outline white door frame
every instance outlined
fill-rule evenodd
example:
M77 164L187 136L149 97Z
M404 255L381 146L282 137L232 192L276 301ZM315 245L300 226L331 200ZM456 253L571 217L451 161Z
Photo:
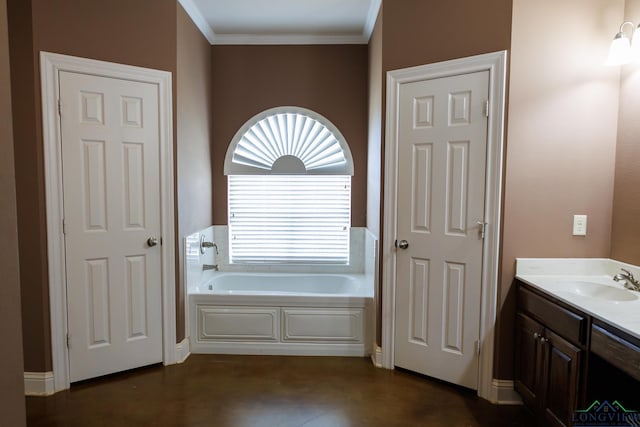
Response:
M149 83L158 86L159 119L161 224L162 252L161 258L162 268L162 301L163 361L165 365L176 363L175 254L174 207L173 126L171 72L162 71L44 52L40 52L41 72L43 129L48 252L51 346L54 386L54 392L69 388L69 354L66 344L67 322L67 300L65 266L65 250L62 224L63 212L61 133L58 111L59 73L65 71Z
M487 145L486 189L485 202L485 220L488 224L483 248L481 309L480 314L480 343L478 395L493 402L499 401L496 385L501 383L493 380L494 333L496 317L501 205L506 69L506 50L470 57L387 72L386 130L384 198L384 227L382 294L382 366L388 369L394 369L394 338L396 271L396 251L394 244L397 234L398 130L397 126L400 86L406 83L489 70L489 111Z

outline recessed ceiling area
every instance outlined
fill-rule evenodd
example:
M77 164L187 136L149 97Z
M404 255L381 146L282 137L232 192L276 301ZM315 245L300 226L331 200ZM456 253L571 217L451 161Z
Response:
M374 26L381 0L178 0L182 6L203 34L211 44L367 44Z

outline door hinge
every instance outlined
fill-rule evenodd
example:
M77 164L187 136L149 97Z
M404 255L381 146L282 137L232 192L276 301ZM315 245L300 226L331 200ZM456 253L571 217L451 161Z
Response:
M490 107L489 100L487 99L484 104L484 113L485 117L489 118L489 109Z
M487 222L481 221L477 221L477 223L479 227L479 231L480 237L481 239L485 239L486 232L486 228L488 224Z
M66 337L66 345L69 350L71 347L71 338L70 334L67 334Z
M477 355L480 355L480 344L478 340L476 340L475 343L475 350Z
M64 218L62 221L62 227L63 235L66 235L67 233L67 231L66 222Z
M58 112L59 116L61 116L61 102L59 98L57 102Z

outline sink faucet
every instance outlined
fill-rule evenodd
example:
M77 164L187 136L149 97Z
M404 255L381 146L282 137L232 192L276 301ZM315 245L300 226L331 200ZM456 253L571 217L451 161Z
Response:
M640 281L634 278L632 273L625 269L621 269L622 273L617 273L612 279L617 282L620 281L624 281L624 287L628 289L640 292Z
M211 270L218 271L219 269L217 264L209 265L211 264L203 264L202 269L204 270L202 271Z

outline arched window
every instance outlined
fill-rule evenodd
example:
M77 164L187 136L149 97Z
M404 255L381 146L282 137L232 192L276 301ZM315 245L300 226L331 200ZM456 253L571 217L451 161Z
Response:
M353 163L350 151L344 137L332 123L315 112L297 107L277 107L256 115L241 127L229 145L225 160L225 173L228 177L228 207L230 258L231 263L316 263L345 264L349 262L349 242L351 207L351 177L353 173Z

